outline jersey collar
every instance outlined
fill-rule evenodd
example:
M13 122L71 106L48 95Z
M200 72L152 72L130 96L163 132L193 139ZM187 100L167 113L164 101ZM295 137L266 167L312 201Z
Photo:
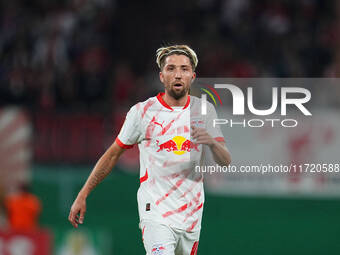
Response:
M165 93L164 92L160 92L157 96L158 101L165 107L168 109L170 109L171 111L175 110L165 102L162 97ZM187 108L189 106L190 102L190 95L188 95L186 104L185 105L183 108L183 110Z

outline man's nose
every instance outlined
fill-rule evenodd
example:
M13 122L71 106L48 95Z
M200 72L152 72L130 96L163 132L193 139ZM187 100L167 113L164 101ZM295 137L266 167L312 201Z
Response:
M182 73L181 70L177 69L175 73L175 78L178 79L182 77Z

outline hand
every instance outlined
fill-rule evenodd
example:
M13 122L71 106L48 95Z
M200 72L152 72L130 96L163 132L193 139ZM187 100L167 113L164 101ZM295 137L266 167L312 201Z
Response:
M215 141L208 133L205 128L198 128L194 126L192 126L192 133L191 135L193 139L195 139L194 143L199 144L204 144L210 146L214 145Z
M70 213L68 219L72 225L76 228L78 227L78 224L83 224L85 214L86 210L86 198L80 197L78 196L74 202L71 208Z

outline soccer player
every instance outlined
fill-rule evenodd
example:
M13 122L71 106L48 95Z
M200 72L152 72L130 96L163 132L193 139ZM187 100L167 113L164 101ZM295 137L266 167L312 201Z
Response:
M72 206L68 217L74 228L83 223L86 209L86 199L90 192L109 174L123 152L137 143L140 151L140 185L137 195L140 224L146 255L160 254L183 255L196 255L198 245L204 201L203 178L202 173L195 170L195 166L202 164L204 157L210 153L217 164L224 165L230 165L231 158L219 128L213 126L212 121L216 117L216 112L211 103L207 104L208 114L201 116L201 99L189 95L190 87L196 76L195 69L198 62L196 54L188 45L174 45L167 47L163 47L157 50L156 61L160 69L159 77L166 91L133 106L127 114L126 119L116 140L98 161Z

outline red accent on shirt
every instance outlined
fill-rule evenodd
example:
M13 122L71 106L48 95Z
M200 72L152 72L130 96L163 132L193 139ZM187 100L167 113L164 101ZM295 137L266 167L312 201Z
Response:
M144 241L144 235L145 225L142 230L142 241Z
M201 203L198 207L194 208L191 212L187 214L185 219L184 222L190 217L198 211L203 207L203 203Z
M196 178L189 188L181 195L181 197L185 197L189 192L191 192L196 185L203 181L203 176L198 176L200 177Z
M225 142L225 141L224 137L215 137L214 139L218 142Z
M144 176L140 178L140 184L141 184L147 180L148 178L148 173L146 168L146 172Z
M173 111L173 108L166 103L163 99L163 95L165 94L164 92L160 92L157 96L157 98L162 105L168 109L169 109ZM189 106L190 102L190 95L188 95L186 104L184 104L186 105L182 108L185 109Z
M173 185L167 193L156 201L156 205L158 205L168 197L176 190L181 186L189 174L191 172L185 172L184 177L183 177L176 182L175 185Z
M142 117L143 119L145 115L147 110L153 105L155 101L151 101L151 100L147 102L143 109Z
M198 222L198 218L197 220L195 220L189 228L188 227L186 231L189 232L191 232Z
M121 148L125 149L129 149L133 147L133 143L132 145L127 145L121 142L121 140L117 137L115 141Z
M184 205L180 207L177 209L170 211L167 212L161 215L165 218L174 214L183 212L184 211L188 208L188 204L184 204Z

